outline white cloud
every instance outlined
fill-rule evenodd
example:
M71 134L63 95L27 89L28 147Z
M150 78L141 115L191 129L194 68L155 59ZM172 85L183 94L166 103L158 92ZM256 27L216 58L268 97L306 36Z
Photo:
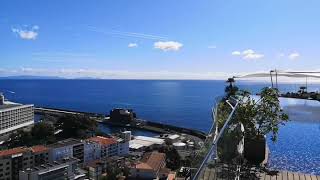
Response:
M292 60L294 60L300 57L300 54L296 52L294 53L289 54L288 58Z
M241 55L241 52L239 51L233 51L231 54L235 56Z
M216 49L218 47L214 45L211 45L207 47L210 49Z
M159 41L154 43L154 48L163 50L164 51L176 51L180 50L181 47L182 49L183 44L179 43L180 42L170 41Z
M17 34L20 38L27 40L35 40L37 38L38 34L38 32L37 32L39 28L40 27L36 25L34 26L30 29L29 27L29 29L13 28L12 27L12 32Z
M249 54L245 54L247 55L243 56L243 59L250 60L260 59L264 57L264 55L263 54L251 53Z
M243 55L254 54L255 52L251 49L246 49L248 50L244 50L242 53Z
M129 43L128 46L129 48L133 48L138 47L138 44L136 43Z
M264 54L258 53L257 54L254 50L250 49L247 49L241 52L239 51L233 51L231 54L235 56L241 56L243 59L248 60L253 60L260 59L264 57Z

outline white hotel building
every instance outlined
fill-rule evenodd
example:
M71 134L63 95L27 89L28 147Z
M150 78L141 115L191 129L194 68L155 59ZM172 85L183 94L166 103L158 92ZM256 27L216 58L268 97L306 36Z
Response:
M2 137L6 135L10 132L33 124L34 122L34 105L24 105L7 101L5 101L4 97L0 92L0 136Z

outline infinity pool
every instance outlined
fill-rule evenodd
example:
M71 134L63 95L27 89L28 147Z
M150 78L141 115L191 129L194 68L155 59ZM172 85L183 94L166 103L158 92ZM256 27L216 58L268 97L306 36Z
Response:
M320 175L320 102L307 100L287 99L282 98L281 101L282 106L285 112L289 113L290 122L286 123L286 125L281 127L279 133L278 140L275 144L268 137L268 144L270 151L269 162L269 166L274 169L281 170L295 171Z

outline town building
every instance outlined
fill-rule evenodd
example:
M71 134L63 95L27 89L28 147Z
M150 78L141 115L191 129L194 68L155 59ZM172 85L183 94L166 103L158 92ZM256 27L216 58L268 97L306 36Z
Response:
M34 166L39 166L41 165L49 162L49 148L45 146L41 145L36 145L38 146L34 146L30 148L33 154Z
M96 160L92 162L91 162L87 165L88 173L88 178L91 180L97 180L101 179L101 177L108 175L106 174L107 168L107 161L101 160Z
M93 161L97 159L100 159L101 155L101 144L90 141L81 140L70 138L69 139L63 140L53 144L49 145L50 149L49 154L49 160L52 161L57 161L63 159L63 158L72 157L79 159L79 164L84 164Z
M123 156L128 154L129 152L129 142L124 140L125 139L112 137L95 136L88 139L86 139L90 142L93 142L99 144L101 148L101 158L116 156Z
M73 179L71 180L80 179L84 179L85 175L82 170L78 168L78 164L77 166L79 160L75 158L65 158L59 161L54 161L51 163L47 163L40 166L38 166L31 168L27 168L19 172L19 179L22 180L39 180L60 179Z
M166 168L166 156L164 153L154 152L156 151L153 152L145 153L141 160L138 162L131 165L130 170L130 178L139 179L160 179L167 178L169 173L170 173L170 169Z
M101 158L101 146L100 144L88 141L85 141L84 146L84 162L85 164Z
M50 162L57 161L61 160L65 158L70 158L72 157L77 158L79 159L79 163L83 163L84 161L84 142L81 140L74 139L72 138L68 138L70 139L63 140L56 143L52 144L48 146L50 149L49 154L49 158Z
M35 146L30 148L24 147L19 147L6 150L0 151L0 179L10 180L14 180L19 179L19 171L26 168L30 168L36 166L47 163L48 161L48 150L46 147L42 146Z
M98 180L106 176L107 176L107 168L117 168L119 169L124 167L125 165L125 159L124 157L114 156L113 157L109 157L98 160L93 161L87 164L86 168L88 171L88 178L91 180Z
M3 140L8 137L9 133L16 130L33 124L34 122L34 105L28 104L30 105L24 105L7 101L5 101L5 97L1 93L0 96L0 136L2 140Z

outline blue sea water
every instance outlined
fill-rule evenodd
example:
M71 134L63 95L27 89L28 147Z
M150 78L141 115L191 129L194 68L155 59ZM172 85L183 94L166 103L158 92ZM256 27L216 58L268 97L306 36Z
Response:
M116 107L131 108L137 113L138 117L143 119L175 125L204 131L208 131L211 125L211 119L210 112L215 99L223 94L225 83L224 81L197 81L187 80L183 81L169 80L0 80L0 91L4 92L7 98L12 101L23 103L31 103L39 106L102 113L108 114L110 110ZM274 143L268 140L269 147L271 152L269 161L272 168L293 171L299 171L309 173L320 174L320 124L319 103L306 100L281 99L282 106L289 113L291 121L280 129L278 142ZM262 88L270 84L251 82L241 82L237 85L243 89L256 93ZM281 91L296 91L300 85L296 84L282 84L279 86ZM309 90L319 90L319 85L314 84L309 86ZM107 127L100 127L109 131L115 131Z

